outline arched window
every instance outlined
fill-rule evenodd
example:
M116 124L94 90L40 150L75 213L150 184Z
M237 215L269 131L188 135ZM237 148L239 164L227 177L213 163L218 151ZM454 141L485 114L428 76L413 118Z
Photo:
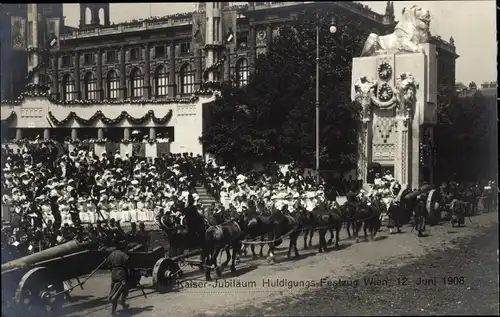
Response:
M248 84L249 71L248 60L244 58L243 58L238 61L238 62L236 66L237 76L237 83L239 87L242 87Z
M84 79L84 98L87 100L96 100L97 98L97 82L96 78L92 72L89 72L85 74Z
M62 84L62 94L63 100L69 101L74 99L74 82L71 76L71 75L68 74L63 77Z
M194 89L194 72L190 64L185 64L181 69L180 75L181 79L181 94L189 94L193 93Z
M130 88L131 95L129 95L133 98L141 98L143 95L144 77L141 71L137 68L136 68L131 71L130 76Z
M107 78L107 98L110 99L118 99L119 97L119 78L116 72L117 71L112 70L108 73Z
M156 69L155 76L155 95L156 97L160 97L167 96L168 94L168 74L167 70L165 66L160 66Z

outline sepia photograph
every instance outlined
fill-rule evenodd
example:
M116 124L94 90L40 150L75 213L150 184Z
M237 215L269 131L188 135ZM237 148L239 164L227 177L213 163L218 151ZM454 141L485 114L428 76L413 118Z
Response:
M469 0L465 1L321 1L299 2L0 3L1 215L1 317L71 317L298 316L499 315L499 297L497 47L496 1Z

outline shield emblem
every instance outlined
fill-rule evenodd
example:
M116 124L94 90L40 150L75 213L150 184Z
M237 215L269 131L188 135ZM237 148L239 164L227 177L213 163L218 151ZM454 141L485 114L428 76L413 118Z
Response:
M143 143L134 143L132 149L133 155L141 157L145 157L145 144Z

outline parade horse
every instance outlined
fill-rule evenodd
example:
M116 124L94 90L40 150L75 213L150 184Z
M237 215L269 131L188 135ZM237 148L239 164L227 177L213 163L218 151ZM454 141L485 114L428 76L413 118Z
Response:
M265 239L272 240L274 232L274 224L271 215L262 203L256 204L252 201L249 205L248 210L242 214L242 215L245 220L246 224L245 229L245 233L247 238L253 240L260 237L260 249L259 256L263 257L263 248L265 244L264 241ZM250 247L253 257L256 258L257 256L255 252L255 244L251 244ZM273 246L278 246L282 242L278 240L273 242Z
M365 240L369 239L367 238L367 229L370 233L371 239L374 239L376 234L381 226L381 214L382 210L379 204L371 202L365 202L363 201L359 203L358 202L354 217L355 228L354 235L356 242L359 242L359 232L363 226L364 236Z
M244 234L241 228L240 224L242 224L239 217L231 217L230 219L218 224L209 226L205 232L204 247L203 251L205 262L205 276L207 281L211 281L211 271L213 266L218 277L221 277L222 273L222 269L226 267L231 260L230 268L232 272L236 271L235 264L236 259L241 249ZM220 267L217 262L217 257L222 250L226 250L226 260ZM230 254L230 250L232 250L232 255Z
M342 205L340 207L341 214L345 217L344 218L346 225L346 229L348 236L350 240L353 236L356 230L356 224L355 220L356 216L357 202L349 201L347 201ZM351 228L353 233L351 236Z
M274 261L274 252L276 246L274 242L281 240L287 236L288 236L290 240L287 255L289 259L291 256L291 251L293 247L295 255L297 258L299 255L297 247L297 241L301 231L303 229L301 224L296 217L293 217L289 212L286 204L281 210L274 208L272 209L270 218L272 222L273 226L273 231L270 236L271 240L269 244L268 262Z
M320 213L320 209L318 209L318 206L313 209L313 211L309 211L302 206L297 208L298 213L297 214L297 218L301 225L304 235L303 239L304 243L304 249L308 249L308 248L312 247L312 241L314 234L316 223L317 222L316 215L318 213ZM309 236L309 242L307 240Z
M327 245L332 245L334 236L333 232L335 229L335 247L338 248L339 246L339 234L345 217L340 208L336 208L332 203L325 202L318 205L317 211L315 215L316 227L318 231L319 237L319 248L318 252L321 253L327 249ZM330 233L330 238L327 244L326 237L326 233L328 230Z

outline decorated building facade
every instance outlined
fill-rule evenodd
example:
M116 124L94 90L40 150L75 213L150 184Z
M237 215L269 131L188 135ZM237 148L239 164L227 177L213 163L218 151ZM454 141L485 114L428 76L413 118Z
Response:
M203 129L204 108L213 98L212 92L224 81L234 80L237 85L244 86L254 71L257 56L268 50L281 25L294 20L306 9L333 10L361 21L368 31L382 33L395 27L393 4L388 2L385 15L375 13L363 5L353 2L250 2L244 5L232 6L228 3L209 2L198 4L195 11L163 17L154 17L117 24L112 24L109 18L109 3L80 3L80 27L68 33L62 17L41 18L35 19L28 12L26 16L27 40L20 45L10 47L26 54L29 62L24 77L33 84L32 89L14 101L2 101L3 139L15 139L35 135L47 137L68 138L74 140L88 138L118 143L128 142L135 131L139 131L153 143L160 134L171 142L179 142L171 151L183 151L180 142L197 143ZM437 48L439 64L443 65L443 73L454 73L456 55L454 45L433 37ZM202 150L200 144L188 146L190 151L201 154ZM437 81L454 83L454 76L444 76ZM178 118L196 116L191 123ZM34 5L30 12L37 12L41 5Z

